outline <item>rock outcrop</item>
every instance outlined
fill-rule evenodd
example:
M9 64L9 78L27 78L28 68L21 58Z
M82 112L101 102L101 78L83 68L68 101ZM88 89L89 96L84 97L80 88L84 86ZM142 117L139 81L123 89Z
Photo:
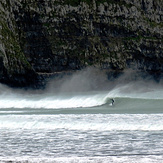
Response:
M14 86L29 86L35 84L41 80L38 74L50 74L63 72L67 71L78 70L91 65L107 70L122 71L129 68L160 75L163 73L163 0L97 0L14 0L4 0L0 2L0 81Z

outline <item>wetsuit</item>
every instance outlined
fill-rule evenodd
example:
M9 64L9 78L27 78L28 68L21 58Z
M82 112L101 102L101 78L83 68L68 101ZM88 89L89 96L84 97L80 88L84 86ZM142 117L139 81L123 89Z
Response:
M115 99L111 99L112 103L112 105L113 105L115 101L113 100Z

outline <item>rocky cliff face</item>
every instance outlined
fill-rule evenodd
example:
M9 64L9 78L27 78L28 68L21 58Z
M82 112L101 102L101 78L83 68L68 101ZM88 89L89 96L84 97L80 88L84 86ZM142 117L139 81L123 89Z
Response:
M131 68L152 73L162 74L163 70L163 0L97 0L13 0L3 0L0 5L0 78L2 82L7 82L19 85L27 85L37 82L39 74L78 70L91 65L107 70L122 71L127 68Z

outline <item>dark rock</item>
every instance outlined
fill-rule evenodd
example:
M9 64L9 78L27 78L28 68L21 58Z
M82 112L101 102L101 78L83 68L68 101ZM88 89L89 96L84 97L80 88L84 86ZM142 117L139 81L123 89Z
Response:
M106 1L69 1L52 0L50 1L26 0L4 0L0 2L0 46L0 58L0 81L15 86L31 86L38 87L44 83L45 78L38 74L43 74L78 70L91 65L110 71L115 71L115 74L120 71L130 68L143 71L156 76L162 76L163 70L163 22L163 0L152 0L132 1L128 0Z

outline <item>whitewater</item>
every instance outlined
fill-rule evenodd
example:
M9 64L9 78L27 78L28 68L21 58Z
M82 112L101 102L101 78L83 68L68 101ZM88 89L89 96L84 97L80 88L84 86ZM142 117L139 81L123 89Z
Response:
M154 162L161 163L163 160L163 142L162 138L163 132L163 93L162 84L146 82L128 82L119 84L119 81L115 83L110 82L108 85L101 80L95 83L92 89L92 82L88 81L89 73L85 80L81 81L81 76L78 75L58 83L62 83L62 86L56 88L57 83L52 81L47 89L43 90L28 90L14 89L0 84L1 91L0 92L0 162L4 163L11 162L42 162L71 163L99 163L106 163L110 162L119 163L125 162L129 163L131 162L135 163ZM111 99L115 99L115 103L111 106ZM100 87L96 87L99 83Z

